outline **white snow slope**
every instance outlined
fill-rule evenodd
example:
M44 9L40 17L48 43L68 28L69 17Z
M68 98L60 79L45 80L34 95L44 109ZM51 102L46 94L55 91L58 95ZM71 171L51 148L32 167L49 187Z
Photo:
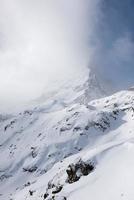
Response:
M0 200L42 200L45 198L48 200L91 200L134 200L134 191L133 187L134 183L134 91L129 91L125 90L117 93L111 96L84 103L75 99L67 103L50 99L45 103L33 107L17 114L12 115L0 115ZM80 162L92 165L93 169L84 176L78 168L77 175L80 179L69 184L69 179L67 171L69 165L74 164L73 167ZM81 91L77 90L78 94Z

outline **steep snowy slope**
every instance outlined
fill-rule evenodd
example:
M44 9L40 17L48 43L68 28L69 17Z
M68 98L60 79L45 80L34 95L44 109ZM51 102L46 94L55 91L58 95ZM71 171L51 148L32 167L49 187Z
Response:
M6 200L10 199L17 200L24 200L29 199L38 200L44 199L68 200L81 199L87 200L91 199L96 200L100 199L107 200L107 199L116 200L124 199L129 200L133 199L134 194L133 190L134 170L133 172L134 160L133 156L134 152L134 91L122 91L111 96L104 98L92 101L86 104L76 101L64 105L58 102L49 101L45 105L44 103L13 116L1 116L0 123L0 200Z
M105 96L110 93L108 92L109 88L109 85L106 89L105 87L104 89L103 82L100 78L99 80L99 76L96 76L96 71L95 73L93 69L85 68L80 68L71 72L70 76L63 80L58 82L53 82L55 83L47 88L49 89L45 89L45 93L39 98L35 101L35 105L43 103L47 101L51 102L49 101L55 100L56 104L58 102L62 104L63 105L68 105L71 103L77 102L85 104L94 99L100 98Z

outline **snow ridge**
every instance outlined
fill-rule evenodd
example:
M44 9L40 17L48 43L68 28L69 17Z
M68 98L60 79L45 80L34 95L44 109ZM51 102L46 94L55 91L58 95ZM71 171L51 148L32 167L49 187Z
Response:
M80 200L87 200L91 199L95 200L102 199L119 200L123 199L132 200L134 195L133 188L133 182L134 174L133 169L134 161L133 157L134 149L134 90L128 90L122 91L110 96L91 101L89 91L89 85L91 85L93 91L96 87L95 94L100 95L99 97L104 95L103 89L101 89L94 75L90 80L86 79L86 82L81 88L80 85L74 88L75 93L70 102L65 96L64 89L62 95L56 94L45 102L34 105L28 109L13 115L1 115L0 120L0 160L2 161L0 164L0 200L6 200L10 199L17 200L44 200L42 199L51 200L73 200L76 198ZM87 98L85 102L82 101L83 96ZM109 185L113 185L112 189Z

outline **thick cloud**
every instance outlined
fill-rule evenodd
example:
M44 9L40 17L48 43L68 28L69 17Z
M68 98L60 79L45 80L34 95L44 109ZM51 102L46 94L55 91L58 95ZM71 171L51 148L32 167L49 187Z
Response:
M94 68L97 73L108 83L112 85L115 90L133 85L134 63L133 59L134 55L133 26L133 12L134 4L132 0L112 0L114 1L106 0L37 0L0 0L0 98L0 103L1 107L10 107L38 97L49 87L57 81L60 82L71 75L80 68L89 66Z
M57 79L65 79L72 71L75 68L87 66L91 51L88 42L93 34L97 20L98 10L98 0L91 1L91 0L49 0L5 0L0 2L0 84L1 104L10 104L29 100L38 96ZM10 96L10 102L8 101Z

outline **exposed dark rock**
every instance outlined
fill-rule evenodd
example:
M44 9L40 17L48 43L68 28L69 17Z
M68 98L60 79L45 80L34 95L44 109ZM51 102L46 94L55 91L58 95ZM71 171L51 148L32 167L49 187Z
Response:
M69 128L71 127L61 127L60 130L60 132L64 132L71 129Z
M69 165L67 170L66 170L68 177L67 182L70 183L70 184L75 182L79 180L80 177L77 176L77 171L76 173L75 165L71 164L73 165Z
M88 124L85 128L85 130L90 130L88 129L90 128Z
M37 137L40 137L42 134L43 133L39 133Z
M23 112L25 113L23 114L32 115L33 114L32 111L27 110Z
M73 164L69 165L67 170L66 171L68 176L67 180L68 184L69 182L70 184L75 182L79 180L81 176L86 176L94 170L94 165L91 163L85 163L84 161L80 160L75 164Z
M55 185L52 181L49 181L48 184L46 191L46 193L44 195L44 199L46 199L47 197L48 200L50 200L54 199L57 200L54 198L56 197L55 194L60 193L63 187L64 186L57 184L59 185ZM48 198L48 197L49 195L49 199Z
M79 112L75 112L74 114L73 112L73 116L78 116Z
M15 120L12 120L11 122L4 127L4 131L5 131L9 128L12 128L12 126L15 122Z
M56 194L60 192L62 190L63 186L59 185L60 186L56 186L54 190L53 189L52 194Z
M31 153L33 158L35 158L37 156L37 152L36 147L31 147L32 152Z
M30 196L33 196L33 193L36 191L30 190L29 191Z
M44 199L46 199L49 195L50 194L46 193L44 195Z
M81 130L81 127L77 126L75 127L74 127L73 131L77 131Z
M50 180L48 183L48 189L51 189L55 187L56 186L52 183L51 182Z
M115 104L113 105L115 108L119 106L118 105L117 103L113 103Z
M37 170L37 166L33 166L29 168L23 168L24 173L25 172L29 172L32 173L36 171Z
M11 126L9 124L5 126L4 131L5 131Z
M52 196L52 197L47 200L57 200L57 197L56 196ZM61 200L67 200L67 198L65 197L60 197ZM58 199L59 199L59 198L58 197Z
M118 115L119 114L119 110L114 110L113 113L114 115Z
M98 128L104 132L107 128L107 127L103 125L103 122L102 124L98 122L95 122L94 125L97 129Z
M31 185L30 181L29 183L28 181L27 183L23 185L26 187L27 187Z

